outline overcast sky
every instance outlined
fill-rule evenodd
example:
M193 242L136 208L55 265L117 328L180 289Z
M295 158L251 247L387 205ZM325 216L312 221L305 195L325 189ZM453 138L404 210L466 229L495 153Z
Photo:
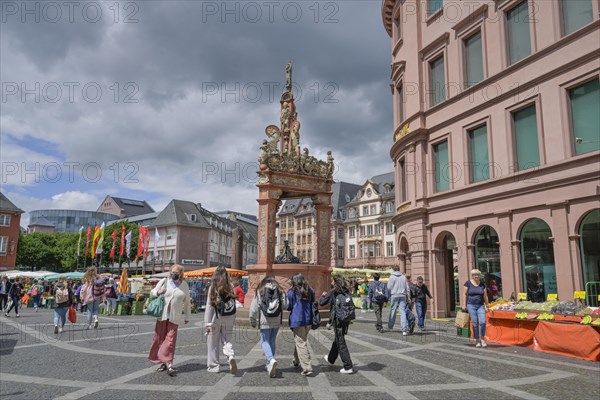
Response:
M279 99L284 87L286 61L292 59L298 117L301 122L301 145L322 159L331 148L338 169L334 179L362 184L368 177L394 169L388 152L392 142L392 99L389 87L391 44L381 22L381 1L212 2L208 1L54 2L3 2L0 38L0 79L2 83L0 126L0 151L2 166L2 192L24 211L49 208L96 209L106 194L148 201L158 212L173 198L198 202L210 210L232 209L257 214L256 161L266 125L279 123ZM26 226L29 218L25 213L21 225Z

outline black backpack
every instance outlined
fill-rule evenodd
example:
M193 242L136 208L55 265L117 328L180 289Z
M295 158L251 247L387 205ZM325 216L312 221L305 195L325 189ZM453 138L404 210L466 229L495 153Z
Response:
M267 288L263 292L260 303L260 308L264 315L269 318L273 317L277 317L281 315L282 311L281 299L281 295L280 291L276 288Z
M226 296L225 298L219 295L217 299L216 308L217 317L222 316L228 316L236 314L236 303L234 298Z
M352 297L350 293L345 293L341 294L338 294L335 298L334 313L336 322L341 323L346 323L351 321L355 319L355 306Z
M387 291L386 285L378 281L377 281L374 288L374 300L378 303L384 303L388 300Z

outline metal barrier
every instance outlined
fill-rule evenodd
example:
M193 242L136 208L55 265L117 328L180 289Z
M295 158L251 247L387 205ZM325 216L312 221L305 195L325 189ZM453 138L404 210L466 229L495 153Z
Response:
M587 282L585 286L586 298L586 305L589 307L598 307L600 303L598 296L600 295L600 281L593 281L591 282Z

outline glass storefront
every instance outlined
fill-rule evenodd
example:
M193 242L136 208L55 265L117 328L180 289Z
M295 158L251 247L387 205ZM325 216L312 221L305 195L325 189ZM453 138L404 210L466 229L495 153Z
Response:
M552 236L551 230L547 223L540 219L535 218L528 221L524 226L520 234L521 260L523 284L529 301L538 302L545 302L548 294L553 294L557 293L557 285Z
M589 282L600 282L600 209L596 209L585 216L580 226L579 232L581 265L583 270L583 281L584 285Z
M502 279L500 261L500 251L498 234L491 226L483 226L478 232L475 238L475 265L482 273L482 277L486 285L490 290L493 300L502 296Z

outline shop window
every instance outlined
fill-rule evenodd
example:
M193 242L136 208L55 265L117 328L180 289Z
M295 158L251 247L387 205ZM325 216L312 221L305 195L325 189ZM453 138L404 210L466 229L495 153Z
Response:
M516 172L540 166L540 161L538 141L538 133L536 111L535 104L531 106L512 113L514 131L515 153L516 160L515 165Z
M600 282L600 276L600 209L597 209L587 214L581 223L579 230L580 251L581 263L583 271L583 280L584 286L589 282Z
M528 221L524 226L520 235L522 275L524 289L527 293L528 300L534 302L545 302L548 294L557 294L557 285L552 236L551 230L547 223L540 219L535 218Z
M482 272L483 278L486 285L491 290L493 299L502 297L502 278L500 262L500 256L499 239L495 230L489 226L483 226L478 232L475 238L474 249L477 268Z

